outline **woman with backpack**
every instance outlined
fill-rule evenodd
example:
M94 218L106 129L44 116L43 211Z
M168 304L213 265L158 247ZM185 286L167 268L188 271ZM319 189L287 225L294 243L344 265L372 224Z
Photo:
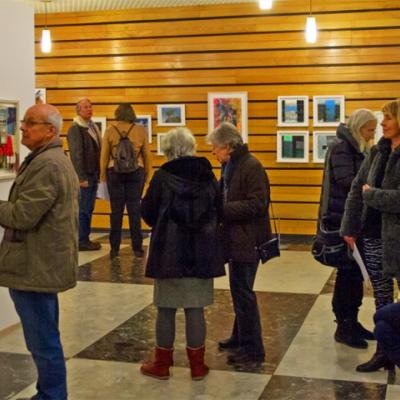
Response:
M168 161L155 172L148 189L142 201L142 217L152 229L149 254L146 269L146 276L155 279L154 288L154 303L157 307L155 359L142 365L141 370L143 374L159 379L169 379L169 367L173 365L173 347L175 336L175 316L177 308L183 308L185 313L186 327L187 354L189 359L192 379L197 380L202 379L208 372L208 368L204 363L206 327L203 308L213 302L213 278L225 274L219 235L221 200L219 188L210 163L205 157L195 157L195 138L187 128L178 128L168 132L163 139L161 148Z
M124 209L127 208L132 248L136 257L143 257L144 253L142 246L142 240L140 206L140 202L145 182L150 175L151 167L151 155L148 143L147 132L143 126L135 123L136 115L131 105L126 103L119 105L115 111L116 122L110 125L106 131L102 141L100 164L100 181L106 181L110 197L111 212L110 217L110 223L111 227L109 239L111 248L110 253L111 259L115 259L119 254Z

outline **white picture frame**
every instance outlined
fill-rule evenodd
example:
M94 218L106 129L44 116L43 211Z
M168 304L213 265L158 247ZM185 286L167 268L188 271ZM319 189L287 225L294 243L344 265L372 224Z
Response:
M165 138L166 134L167 133L157 133L157 152L156 154L160 156L164 156L164 155L163 151L162 153L161 144L164 136Z
M313 125L316 127L337 127L341 123L345 123L345 96L341 95L329 95L327 96L313 96Z
M35 104L45 104L46 102L46 88L35 88L34 90Z
M208 131L210 132L223 122L229 122L236 126L240 133L244 142L247 143L248 141L248 96L247 92L210 92L208 95Z
M1 155L0 166L0 179L3 178L7 179L14 176L18 170L19 166L20 142L21 138L20 133L20 105L18 100L0 99L0 145L5 145L4 149L5 153Z
M329 145L330 141L336 138L336 131L313 131L313 163L324 163L327 149Z
M309 125L309 96L278 96L277 103L278 127L304 127Z
M107 126L107 121L106 117L97 117L97 116L91 118L92 122L96 124L100 130L102 138L104 136Z
M158 104L157 107L157 122L158 126L185 126L186 121L185 120L185 104Z
M148 143L152 143L152 116L150 115L137 115L136 118L136 123L143 125L146 130L148 134Z
M277 162L294 163L309 163L309 131L277 131Z

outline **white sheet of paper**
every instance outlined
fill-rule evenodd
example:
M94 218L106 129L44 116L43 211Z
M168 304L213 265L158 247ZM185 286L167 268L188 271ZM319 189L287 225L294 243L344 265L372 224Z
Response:
M109 201L110 199L110 198L106 182L100 182L98 186L97 194L97 198Z
M356 244L354 244L353 255L353 256L359 267L365 282L367 282L370 280L369 275L366 268Z

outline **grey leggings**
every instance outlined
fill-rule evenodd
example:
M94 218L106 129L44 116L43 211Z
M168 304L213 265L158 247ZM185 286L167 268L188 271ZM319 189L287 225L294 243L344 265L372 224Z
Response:
M187 346L193 348L197 348L204 345L206 333L206 325L204 315L204 308L185 308L186 336ZM176 308L169 308L159 307L156 322L156 340L157 346L165 348L172 348L175 340L175 322Z

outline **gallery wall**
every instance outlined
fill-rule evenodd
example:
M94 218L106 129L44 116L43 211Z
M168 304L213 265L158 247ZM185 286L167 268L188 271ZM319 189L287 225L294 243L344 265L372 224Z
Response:
M208 129L207 98L208 92L248 92L248 140L250 148L266 168L271 182L275 213L279 216L281 232L288 234L314 234L322 175L322 163L312 163L312 130L331 131L335 128L313 128L313 96L345 95L345 116L361 106L379 111L383 103L400 95L400 3L396 0L340 0L333 2L313 0L313 12L320 30L316 44L306 44L304 37L304 27L309 8L309 0L275 0L272 11L260 11L256 2L239 4L58 14L48 15L48 23L54 40L52 52L48 55L41 53L38 41L44 22L44 15L36 15L36 87L47 88L47 101L59 107L65 119L64 136L74 117L74 103L83 97L89 97L94 105L95 114L112 122L115 108L121 102L132 102L137 114L152 114L152 146L154 171L166 160L156 153L156 134L168 131L168 127L157 127L157 104L185 104L186 124L196 135L199 155L209 157L219 177L220 169L204 139ZM308 131L310 142L308 162L300 163L277 162L277 130L292 132L296 130ZM309 122L307 127L293 128L277 126L277 96L308 96ZM99 200L95 209L94 227L108 227L108 204Z

